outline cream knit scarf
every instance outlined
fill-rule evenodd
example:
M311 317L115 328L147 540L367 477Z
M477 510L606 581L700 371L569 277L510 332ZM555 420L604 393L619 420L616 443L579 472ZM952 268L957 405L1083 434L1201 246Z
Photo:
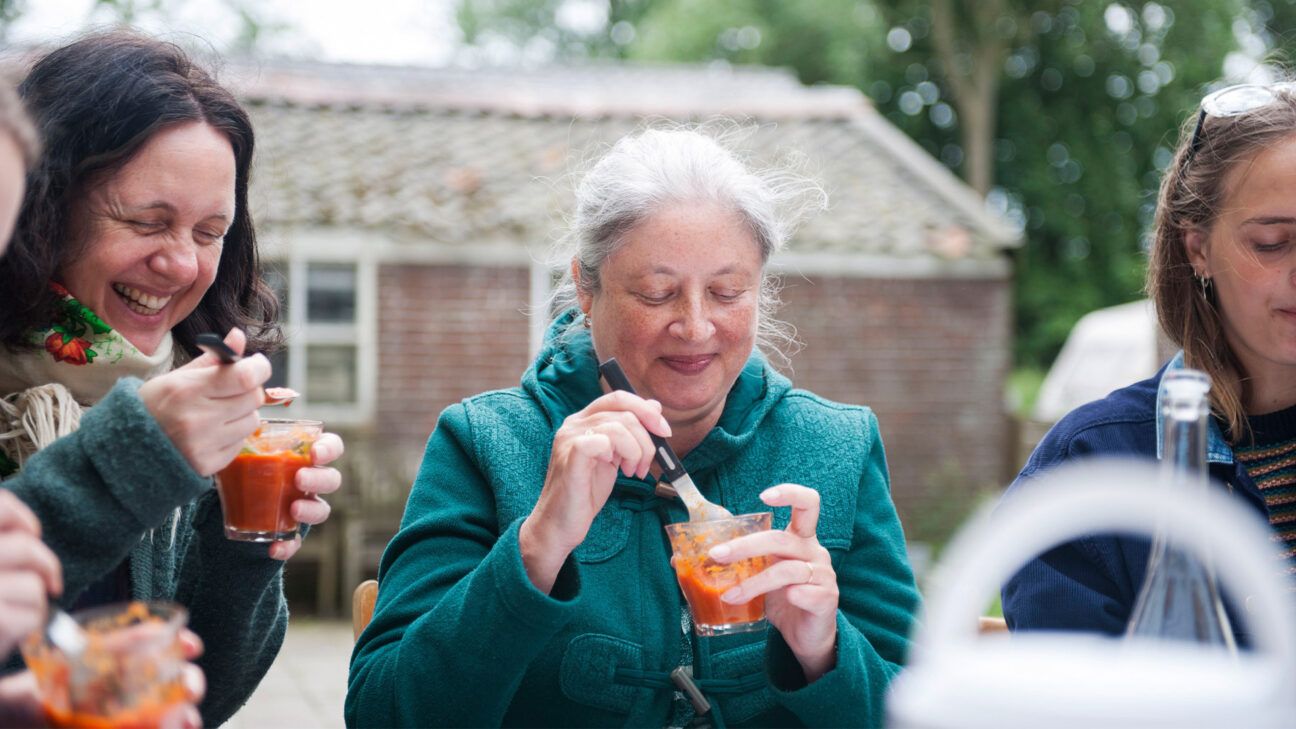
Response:
M0 352L0 479L20 469L29 456L78 428L83 409L101 400L120 378L130 376L148 379L173 368L172 338L169 331L153 355L145 355L57 284L50 285L63 298L57 321L47 329L31 331L28 341L41 348L19 353Z

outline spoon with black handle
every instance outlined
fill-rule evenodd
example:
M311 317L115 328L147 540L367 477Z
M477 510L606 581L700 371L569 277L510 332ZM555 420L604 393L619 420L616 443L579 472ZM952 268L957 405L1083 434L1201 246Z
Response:
M215 356L224 364L230 364L240 360L241 356L237 353L218 335L214 333L201 333L195 336L195 345L202 350Z
M701 494L667 440L659 435L649 432L650 437L655 447L655 460L662 472L661 479L669 482L676 491L688 510L690 522L712 521L733 518L733 514L723 507L708 501ZM600 375L611 389L624 391L634 394L634 390L621 367L615 358L610 358L599 366Z
M195 338L195 345L202 350L215 356L224 364L231 364L240 360L241 356L234 351L220 336L214 333L200 333ZM281 387L267 387L265 391L266 400L265 405L287 405L301 394L289 388Z

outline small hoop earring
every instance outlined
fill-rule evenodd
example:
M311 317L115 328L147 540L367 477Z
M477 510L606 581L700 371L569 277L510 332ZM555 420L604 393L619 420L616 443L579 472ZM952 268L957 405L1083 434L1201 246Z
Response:
M592 326L592 319L588 314L584 314L583 319L582 326L587 329L590 329Z
M1204 276L1197 276L1200 286L1202 297L1204 300L1209 301L1208 291L1211 281L1210 277Z

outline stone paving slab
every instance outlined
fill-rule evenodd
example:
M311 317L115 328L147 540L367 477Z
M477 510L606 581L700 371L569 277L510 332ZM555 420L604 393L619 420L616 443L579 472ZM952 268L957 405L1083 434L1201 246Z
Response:
M247 704L224 726L230 729L280 729L316 727L329 729L344 727L343 710L350 654L353 642L350 622L294 618L290 623L284 645L271 668Z

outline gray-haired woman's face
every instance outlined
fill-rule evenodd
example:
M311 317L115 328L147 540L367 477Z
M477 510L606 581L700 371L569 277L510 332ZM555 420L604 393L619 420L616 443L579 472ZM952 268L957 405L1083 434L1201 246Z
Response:
M738 214L712 203L675 205L658 212L624 235L622 244L602 265L600 290L579 296L581 308L591 317L595 347L600 358L617 357L640 396L661 401L665 417L674 425L715 422L722 411L725 398L754 349L763 266L759 246Z

